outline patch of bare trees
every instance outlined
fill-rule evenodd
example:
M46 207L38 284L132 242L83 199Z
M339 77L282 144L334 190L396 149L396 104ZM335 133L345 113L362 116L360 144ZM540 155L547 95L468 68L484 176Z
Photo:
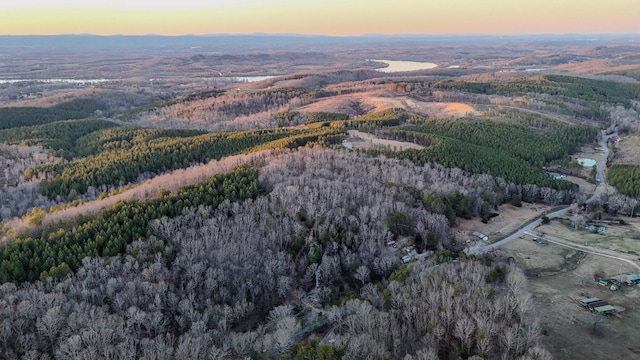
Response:
M418 167L409 162L382 158L370 158L351 153L318 148L298 150L273 159L261 171L261 181L270 188L270 195L239 203L224 202L217 209L203 207L185 210L180 217L159 219L151 223L152 237L133 242L124 256L109 258L85 258L79 271L58 282L0 285L0 351L6 358L138 358L241 359L253 353L280 355L326 325L333 329L334 346L346 348L346 358L434 359L457 355L512 359L537 351L543 359L549 354L537 346L537 326L531 315L531 299L524 276L518 270L499 263L492 268L470 260L438 266L426 259L410 265L408 278L389 281L389 276L400 267L400 250L385 245L395 236L388 230L387 218L392 211L409 214L415 234L436 239L439 247L447 246L449 231L447 219L424 210L400 185L408 185L421 190L458 191L474 196L496 190L496 181L486 176L471 176L459 170L430 165ZM344 301L348 293L356 295L354 300Z
M634 198L621 194L612 186L606 184L602 184L597 187L592 201L587 204L587 209L590 211L595 211L601 209L610 214L617 214L627 216L634 216L638 204L638 200Z
M526 287L526 278L519 269L508 268L505 283L497 284L488 282L490 268L477 262L467 261L455 264L445 264L435 269L417 262L412 269L416 273L412 280L402 284L395 282L388 283L389 299L387 306L374 306L368 301L357 299L331 309L336 318L335 343L347 349L346 358L380 358L385 357L411 359L440 359L477 356L501 359L514 359L529 353L538 353L541 359L550 359L549 354L538 346L538 323L531 315L531 296Z
M610 107L606 110L608 110L610 114L612 122L612 126L616 126L620 133L637 133L640 129L640 115L635 108L625 108L622 106L617 106L615 107Z
M25 146L0 144L0 220L6 221L12 218L21 216L36 207L41 208L48 208L54 204L52 201L41 195L38 191L38 179L27 181L23 174L26 169L37 165L57 162L59 159L50 156L47 151L39 147L29 147Z

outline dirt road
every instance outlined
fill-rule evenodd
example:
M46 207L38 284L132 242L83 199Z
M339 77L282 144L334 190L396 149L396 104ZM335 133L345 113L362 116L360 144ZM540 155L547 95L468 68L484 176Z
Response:
M596 255L615 259L629 264L640 270L640 266L638 263L638 256L615 251L577 244L551 235L545 234L543 236L539 234L527 231L526 234L533 236L541 236L545 240L551 243L583 252Z

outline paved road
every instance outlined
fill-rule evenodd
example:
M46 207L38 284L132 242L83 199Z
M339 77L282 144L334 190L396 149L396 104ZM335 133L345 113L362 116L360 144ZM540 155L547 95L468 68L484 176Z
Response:
M537 219L525 225L513 234L497 242L483 246L475 252L478 254L484 254L505 244L523 235L527 232L532 232L535 228L541 224L541 219ZM602 181L596 186L603 186L606 182L604 175L604 171L609 152L607 144L608 140L612 137L617 136L617 130L611 134L602 137L599 142L600 146L604 149L601 161L597 165L598 178ZM552 218L558 217L564 215L569 210L569 206L548 214L547 217ZM595 199L595 192L589 199L584 202L588 203Z
M513 240L518 238L528 232L532 232L536 227L540 225L542 221L540 218L529 223L522 227L515 233L497 242L490 244L484 246L478 250L478 253L483 254L494 249L499 247ZM547 217L554 218L563 215L570 209L567 207L548 214L547 213Z
M597 164L597 175L600 180L602 184L606 183L606 178L604 172L609 153L608 142L609 139L618 135L617 128L614 132L609 135L603 136L599 143L600 147L603 148L603 152L602 161ZM589 201L593 199L592 197Z

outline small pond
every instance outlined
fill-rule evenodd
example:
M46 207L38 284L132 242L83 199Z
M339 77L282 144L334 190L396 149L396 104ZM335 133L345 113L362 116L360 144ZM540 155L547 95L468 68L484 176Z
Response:
M592 167L592 166L596 165L596 160L588 158L579 158L578 157L577 162L584 167Z

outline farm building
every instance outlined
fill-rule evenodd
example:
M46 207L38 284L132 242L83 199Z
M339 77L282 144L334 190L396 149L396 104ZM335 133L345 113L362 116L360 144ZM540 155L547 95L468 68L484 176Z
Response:
M593 308L594 311L600 313L610 313L615 311L615 307L614 307L611 305L605 305L599 307Z
M589 298L584 298L578 301L582 307L587 308L591 311L603 314L608 314L616 311L615 307L609 304L606 300L602 300L596 297Z
M588 303L588 307L593 310L596 308L608 305L610 304L606 301L604 300L600 300L598 301L593 302L589 304Z
M580 300L580 304L585 307L586 307L590 304L598 301L602 301L599 298L595 297L591 298L587 298L583 299Z

